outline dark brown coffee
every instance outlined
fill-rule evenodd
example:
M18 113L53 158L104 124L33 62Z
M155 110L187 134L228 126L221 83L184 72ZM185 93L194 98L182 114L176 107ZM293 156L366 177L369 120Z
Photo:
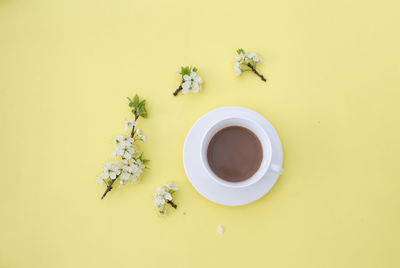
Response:
M221 179L231 182L241 182L251 177L259 168L263 158L262 146L256 135L251 131L246 128L238 126L231 126L223 129L216 133L212 138L208 146L207 153L207 157L208 163L213 172Z

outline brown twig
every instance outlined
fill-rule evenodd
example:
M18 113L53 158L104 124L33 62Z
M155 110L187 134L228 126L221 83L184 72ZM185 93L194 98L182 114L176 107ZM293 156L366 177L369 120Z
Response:
M135 123L139 117L139 113L138 115L137 110L135 107L134 111L135 119ZM131 133L131 138L133 138L135 133L135 126L133 126Z
M175 203L170 200L168 200L167 203L170 204L175 210L177 207L177 205Z
M247 65L256 75L260 77L262 81L266 82L267 81L264 77L264 76L259 73L258 72L250 63L247 63Z
M178 94L183 88L182 89L182 85L184 81L183 79L178 89L177 88L173 94L175 96L179 95Z
M106 196L109 191L111 191L112 187L112 185L116 180L118 177L118 175L115 179L111 180L110 184L108 185L104 193L101 198L101 200Z

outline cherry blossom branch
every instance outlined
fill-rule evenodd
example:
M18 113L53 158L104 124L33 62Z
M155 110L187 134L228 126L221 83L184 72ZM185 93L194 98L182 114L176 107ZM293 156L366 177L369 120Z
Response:
M118 179L119 175L114 179L112 180L111 181L109 185L107 185L107 188L104 193L101 197L102 201L103 199L107 195L109 191L111 191L113 183ZM135 117L135 123L138 120L139 116L138 112L137 114L137 110L136 107L134 111ZM135 126L132 127L131 137L132 139L135 134Z
M115 181L116 181L119 176L119 174L115 179L111 180L109 185L107 187L101 198L101 200L106 196L108 192L112 190L112 186ZM139 113L138 115L137 110L135 107L134 112L135 117L134 121L136 122L139 117ZM135 126L132 127L131 137L133 138L135 133Z
M253 52L248 54L241 48L236 51L237 55L236 54L235 59L234 70L236 75L239 76L244 72L247 71L251 71L261 78L261 80L265 82L267 81L264 76L257 71L256 68L257 63L262 63L263 61L257 54ZM251 69L243 68L247 67Z
M147 110L145 106L145 100L140 100L137 93L133 99L127 98L129 101L129 105L132 109L131 111L134 116L134 120L129 120L126 125L126 129L130 131L123 136L119 136L114 140L117 147L115 152L112 152L114 156L122 157L121 161L117 161L113 163L107 163L103 173L100 178L99 182L101 183L105 182L107 187L102 196L101 197L102 200L113 188L112 186L119 177L122 186L129 181L133 183L137 182L140 177L143 168L146 168L145 163L149 161L142 158L142 153L134 148L133 143L138 140L145 142L147 138L139 128L135 131L136 123L139 117L147 118Z

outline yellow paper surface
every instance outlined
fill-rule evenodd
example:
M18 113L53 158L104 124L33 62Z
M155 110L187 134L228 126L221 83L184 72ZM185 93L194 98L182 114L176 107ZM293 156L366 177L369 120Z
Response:
M364 1L269 0L265 1L127 1L80 0L62 1L38 0L0 0L0 267L165 267L386 267L400 267L400 167L399 163L400 143L400 67L399 2L394 0ZM229 105L249 107L264 115L277 129L284 147L284 173L270 193L255 203L241 207L227 207L214 204L202 197L187 180L182 163L183 142L191 126L200 116L214 108ZM104 190L96 181L113 149L113 138L123 132L124 124L131 117L126 98L137 93L147 100L149 118L138 123L148 136L148 142L140 146L151 162L140 183L112 191L102 202L99 198ZM179 208L166 218L157 217L152 205L154 192L158 186L171 179L182 188L175 196ZM233 74L234 52L239 47L259 53L265 61L258 69L269 80L266 84L249 72L238 78ZM180 85L176 69L183 64L195 64L204 80L204 91L199 94L173 97L172 92ZM223 236L217 233L220 223L225 229Z

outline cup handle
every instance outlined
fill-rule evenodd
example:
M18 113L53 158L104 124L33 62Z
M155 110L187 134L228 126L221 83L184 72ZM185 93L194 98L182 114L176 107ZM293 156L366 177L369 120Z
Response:
M271 164L271 170L279 174L280 176L283 172L283 168L280 166L273 164Z

